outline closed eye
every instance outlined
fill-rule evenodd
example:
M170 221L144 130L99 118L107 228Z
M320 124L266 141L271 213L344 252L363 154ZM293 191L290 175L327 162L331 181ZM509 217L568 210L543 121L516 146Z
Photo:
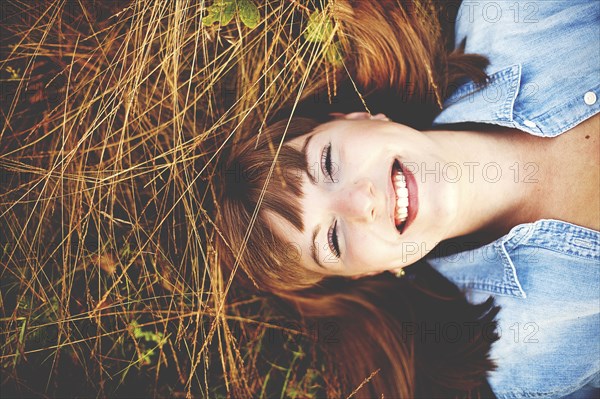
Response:
M335 256L337 258L341 257L340 256L340 252L338 240L337 225L337 219L330 227L328 231L328 244L331 251Z
M330 178L333 183L333 178L332 174L331 147L331 143L329 143L323 148L321 156L321 169L324 174Z

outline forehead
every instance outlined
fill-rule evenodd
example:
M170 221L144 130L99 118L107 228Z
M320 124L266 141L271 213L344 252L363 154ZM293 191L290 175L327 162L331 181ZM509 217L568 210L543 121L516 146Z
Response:
M319 140L319 136L326 135L330 137L335 137L342 138L345 140L337 142L339 144L350 139L363 141L367 137L371 138L383 134L385 138L389 138L388 136L391 132L398 133L398 124L380 120L362 119L338 119L323 123L314 128L311 132L288 141L287 144L298 150L305 150L309 143L315 140Z
M325 133L334 133L340 131L340 128L352 121L342 120L334 120L327 122L323 123L314 128L311 132L294 138L294 139L288 141L286 144L298 150L302 150L305 149L309 142L315 137Z

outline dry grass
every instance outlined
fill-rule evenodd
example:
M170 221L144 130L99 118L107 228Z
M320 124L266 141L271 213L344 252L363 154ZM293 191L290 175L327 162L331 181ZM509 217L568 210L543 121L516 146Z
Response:
M260 3L258 26L249 29L236 15L228 25L203 26L202 18L213 1L175 0L48 0L44 1L8 0L1 2L3 15L0 71L2 94L0 146L0 251L1 390L3 396L242 397L308 397L341 395L334 374L324 368L319 352L309 340L298 340L297 326L287 324L265 298L235 288L219 266L219 255L212 246L216 232L212 218L218 205L211 180L218 171L216 160L243 135L260 133L266 116L299 99L333 74L325 50L333 39L335 28L322 43L304 40L302 34L309 16L323 5L297 0L274 0Z

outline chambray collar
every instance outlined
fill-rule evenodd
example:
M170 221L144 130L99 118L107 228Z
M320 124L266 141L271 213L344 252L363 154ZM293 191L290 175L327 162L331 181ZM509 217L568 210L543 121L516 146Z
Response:
M553 219L542 219L532 223L524 224L514 227L507 236L503 237L505 247L510 252L514 251L517 245L526 245L530 247L543 248L567 255L580 257L592 260L600 260L600 232L567 222Z
M531 19L517 14L518 3L485 1L481 2L462 1L457 18L455 36L455 48L464 46L464 53L481 54L487 57L489 62L486 72L489 77L489 84L479 85L469 81L458 87L445 102L443 109L433 122L434 126L461 123L487 123L513 128L538 136L554 137L569 130L600 111L600 52L598 45L600 6L598 1L547 1L537 2Z
M521 77L521 64L515 64L491 74L486 85L477 84L471 81L457 88L454 92L444 103L444 108L434 121L434 125L469 122L491 123L514 128L513 112L515 100L518 95Z
M589 229L566 222L550 219L543 219L532 223L520 224L511 229L508 234L490 243L474 249L466 248L464 251L447 255L435 250L426 258L427 262L439 272L455 284L464 289L481 291L496 295L510 296L520 298L527 298L527 294L523 288L519 278L517 264L537 261L540 249L545 248L562 254L596 260L600 260L600 232Z

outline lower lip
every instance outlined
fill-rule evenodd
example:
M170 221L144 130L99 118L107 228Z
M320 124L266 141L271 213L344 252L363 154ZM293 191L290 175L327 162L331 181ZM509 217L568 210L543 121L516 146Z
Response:
M401 164L402 172L406 178L406 182L409 195L409 202L407 219L401 233L404 233L408 227L412 224L413 220L415 219L418 212L418 190L415 176L406 168Z

